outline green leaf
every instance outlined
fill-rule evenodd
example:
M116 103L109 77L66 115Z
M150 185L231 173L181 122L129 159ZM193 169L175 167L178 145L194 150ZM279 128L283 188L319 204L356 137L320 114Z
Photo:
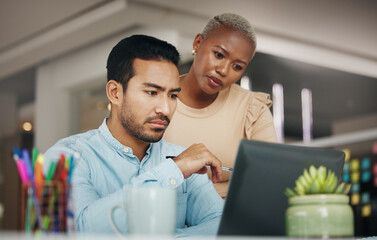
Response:
M296 181L296 185L295 190L298 195L305 195L305 190L303 186L300 182Z
M324 189L324 193L332 193L334 192L337 185L337 178L334 174L334 173L331 172L331 173L326 180Z
M317 170L312 164L309 169L309 172L312 179L316 179L317 177Z
M332 181L333 183L334 173L330 170L329 169L327 177L324 183L325 187L326 186L331 184Z
M310 193L312 194L316 194L320 193L320 186L318 181L317 180L313 182L310 186Z
M344 194L348 194L351 188L351 184L347 184L342 193Z
M312 183L312 181L313 181L308 172L307 169L305 169L303 175L307 181L308 183Z
M347 194L350 190L351 186L350 184L342 183L338 184L338 178L334 172L322 165L317 168L312 164L308 169L304 169L303 174L298 177L296 181L296 186L292 189L286 190L285 193L288 197L292 196L312 194L317 194L324 193L329 194L333 193L340 194Z
M334 193L339 194L341 194L343 192L345 183L341 183L341 184L337 186Z
M297 195L292 189L288 188L286 188L285 192L284 192L287 197L289 198L294 196L298 196Z
M322 166L321 165L318 169L318 178L322 184L325 180L326 176L326 171L327 171L326 167Z
M304 189L304 187L301 182L300 183L297 179L295 183L296 183L296 188L299 188Z
M303 176L300 176L298 180L298 182L300 182L302 186L303 186L306 193L309 192L310 186L310 185Z
M338 184L338 179L335 174L334 172L334 174L331 190L331 192L332 194L335 190Z

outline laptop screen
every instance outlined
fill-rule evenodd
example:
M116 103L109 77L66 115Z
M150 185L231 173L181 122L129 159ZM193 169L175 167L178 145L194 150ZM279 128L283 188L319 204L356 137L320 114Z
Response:
M230 183L223 214L219 229L218 235L245 236L285 236L285 212L288 207L288 200L284 193L287 187L291 188L295 185L295 181L303 172L303 170L311 165L318 167L322 165L335 172L338 177L340 176L343 168L345 154L341 151L308 147L295 146L246 140L242 140L240 143Z

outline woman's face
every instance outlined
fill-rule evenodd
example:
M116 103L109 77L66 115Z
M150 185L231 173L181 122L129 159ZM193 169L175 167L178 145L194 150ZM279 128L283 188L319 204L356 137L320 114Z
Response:
M202 91L210 95L218 93L219 91L228 87L232 84L239 80L255 52L255 46L250 39L246 37L244 33L230 28L221 28L208 34L207 38L203 39L199 33L194 40L193 47L197 53L193 65L195 76Z

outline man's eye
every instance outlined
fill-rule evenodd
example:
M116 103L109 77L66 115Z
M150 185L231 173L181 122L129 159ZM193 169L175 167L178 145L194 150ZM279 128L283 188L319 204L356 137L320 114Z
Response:
M224 57L223 54L222 54L219 52L215 51L214 53L217 59L218 58L220 59Z
M158 93L155 91L145 91L147 94L151 95L155 95Z
M233 66L235 70L240 71L244 68L243 67L237 64L236 64Z
M175 99L179 96L176 94L172 94L171 93L170 98Z

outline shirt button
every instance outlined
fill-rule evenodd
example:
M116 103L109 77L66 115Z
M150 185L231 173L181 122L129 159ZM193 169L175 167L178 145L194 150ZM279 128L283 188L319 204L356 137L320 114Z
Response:
M171 179L170 182L171 185L176 185L176 180L175 179Z
M124 152L127 153L129 152L129 149L128 148L124 148Z

